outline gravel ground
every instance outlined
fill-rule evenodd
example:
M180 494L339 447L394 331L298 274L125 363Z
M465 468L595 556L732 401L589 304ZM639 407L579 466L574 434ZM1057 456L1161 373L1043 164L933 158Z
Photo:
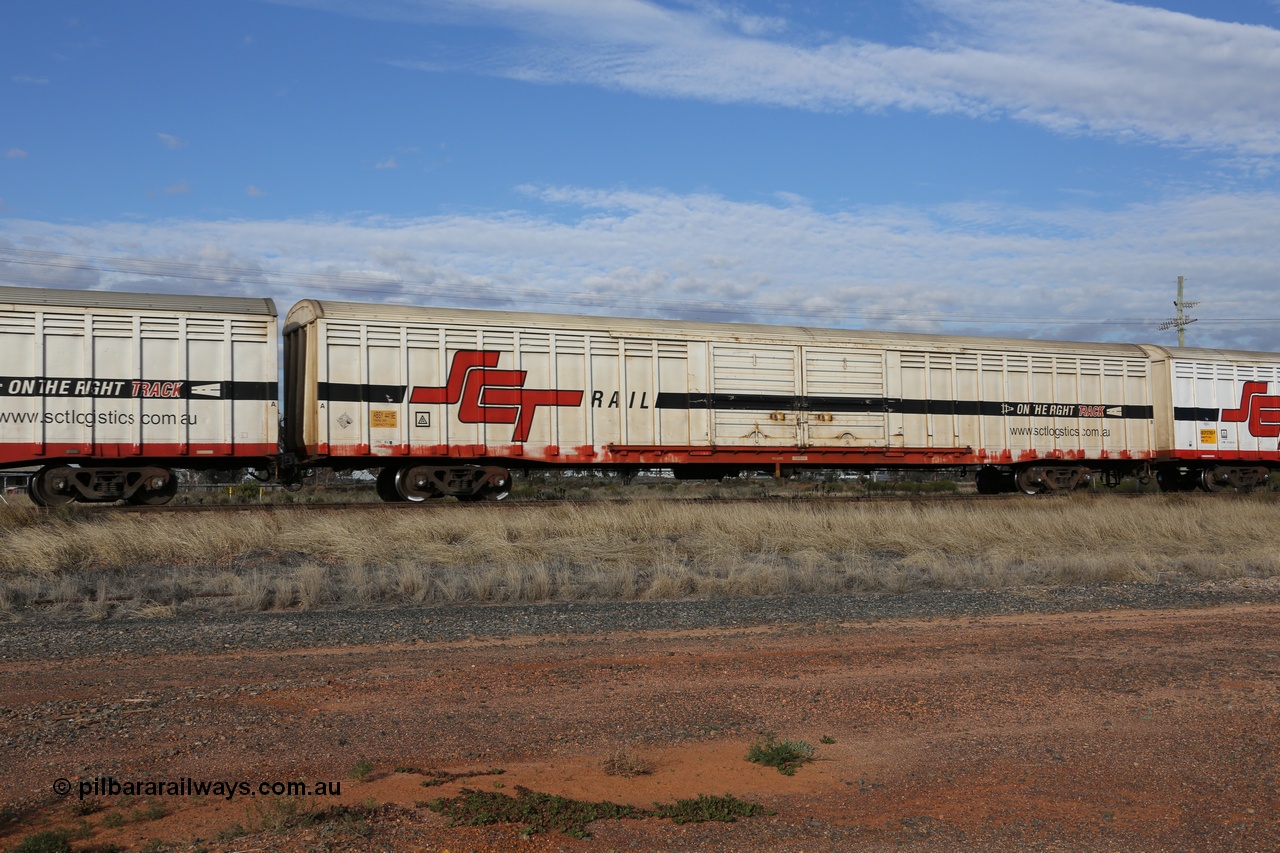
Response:
M400 608L84 622L47 612L0 628L0 760L0 850L43 828L79 833L81 849L230 851L395 850L549 853L568 850L651 851L991 850L1256 851L1280 849L1280 581L1241 580L1198 584L1105 585L1087 588L662 602ZM729 793L777 812L731 824L678 825L660 820L594 822L589 842L550 832L526 839L521 826L453 827L422 803L469 787L510 793L522 786L575 799L639 804ZM271 799L91 797L92 809L60 792L102 779L323 780L342 782L341 795L317 801L318 819L269 830ZM791 777L743 761L748 746L762 731L804 739L817 747L816 760ZM622 746L638 749L657 769L634 779L606 775L600 760ZM494 768L505 772L423 789L423 772L474 773ZM348 773L367 758L375 771L358 782Z
M0 627L0 660L55 659L117 653L195 652L222 649L278 649L567 634L794 625L1035 613L1094 612L1121 609L1169 609L1280 601L1280 582L1247 579L1196 584L1156 583L997 591L949 591L884 594L805 595L783 597L651 602L589 602L524 605L475 605L277 612L91 622L63 619L50 612Z

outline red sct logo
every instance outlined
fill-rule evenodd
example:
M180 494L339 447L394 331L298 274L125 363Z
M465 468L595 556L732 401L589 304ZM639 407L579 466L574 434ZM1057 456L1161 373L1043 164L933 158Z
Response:
M1221 421L1231 423L1247 422L1249 433L1254 436L1271 438L1280 437L1280 396L1265 395L1268 383L1257 381L1244 382L1239 409L1221 411Z
M579 406L585 392L523 388L527 372L519 370L496 370L500 353L495 351L459 351L454 355L445 387L415 387L410 396L410 403L458 405L457 416L463 423L497 423L516 424L512 439L515 443L527 441L537 406Z

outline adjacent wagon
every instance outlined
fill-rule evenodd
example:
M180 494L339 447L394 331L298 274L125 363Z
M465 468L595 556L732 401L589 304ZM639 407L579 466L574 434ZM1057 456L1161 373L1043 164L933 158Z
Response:
M32 499L41 506L77 500L164 503L178 488L174 469L270 467L278 453L278 343L276 309L270 299L159 295L0 287L0 467L40 466L28 484Z

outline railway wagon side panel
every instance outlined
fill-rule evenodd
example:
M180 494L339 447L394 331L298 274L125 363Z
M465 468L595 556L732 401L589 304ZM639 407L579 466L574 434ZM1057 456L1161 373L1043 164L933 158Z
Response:
M687 342L613 335L604 329L522 328L460 323L378 323L355 318L322 319L290 325L288 339L315 341L316 355L306 361L315 375L289 379L291 387L315 387L314 400L305 394L299 396L301 427L290 431L291 450L313 457L371 457L498 458L572 464L626 461L610 458L611 448L632 444L690 444L693 419L687 405L691 387L690 356ZM304 344L289 343L290 362L302 365Z
M106 459L169 459L174 465L186 458L196 467L227 456L265 457L275 453L277 432L275 319L264 300L233 300L257 306L257 314L213 314L178 311L185 298L17 289L0 291L0 363L5 365L0 386L0 464L48 463L73 464ZM190 298L204 307L218 300ZM146 304L154 298L163 304L155 309ZM78 307L77 298L93 304Z
M42 326L34 309L10 308L0 311L0 363L3 367L0 407L0 463L18 464L40 456L44 453L43 394L37 394L37 383L42 371L36 364L43 364L43 353L37 342L43 343Z
M1172 446L1165 449L1167 457L1184 460L1254 461L1273 464L1280 461L1280 358L1249 354L1222 353L1213 355L1175 356L1168 361L1173 417Z
M324 337L318 362L320 397L317 415L319 431L318 439L322 452L326 446L349 448L349 453L362 455L369 452L370 398L377 390L368 387L367 376L366 340L361 324L326 321L320 325L319 331Z
M307 448L315 457L365 457L368 467L386 467L379 457L420 457L575 465L712 466L771 469L789 465L838 466L1013 464L1038 459L1143 459L1152 451L1148 356L1139 347L977 339L705 324L316 303L318 339L315 445Z
M1112 459L1145 458L1154 451L1148 365L1145 357L1106 357L1071 351L1030 353L1011 351L892 351L887 352L888 437L889 447L923 448L944 458L951 451L969 451L979 461L1011 463L1036 459ZM968 453L954 456L972 462Z
M662 347L652 339L617 339L602 330L513 328L479 324L373 323L369 321L320 319L315 325L320 350L316 362L315 443L307 442L307 452L322 456L508 457L533 461L596 462L598 448L625 443L630 436L648 445L663 437L688 441L689 417L658 418L658 384L664 380L682 394L688 387L684 346Z

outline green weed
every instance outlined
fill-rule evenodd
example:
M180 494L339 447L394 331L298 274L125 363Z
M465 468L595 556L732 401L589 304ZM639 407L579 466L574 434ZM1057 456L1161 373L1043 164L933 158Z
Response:
M71 853L72 849L68 836L65 832L49 830L37 833L26 837L13 849L15 853Z
M502 775L506 770L496 768L482 771L472 771L457 773L445 771L434 771L430 772L419 770L412 771L429 777L421 782L422 787L436 787L460 779L477 777Z
M703 795L690 799L679 799L673 804L655 804L654 815L660 818L669 819L678 824L712 821L735 822L738 817L750 817L775 813L761 805L737 799L728 794L719 797Z
M576 838L588 838L587 825L595 820L645 817L644 810L607 801L597 802L578 801L558 796L533 791L522 786L515 786L515 797L502 793L463 789L457 797L435 799L425 804L427 808L448 818L451 826L482 826L503 823L524 824L526 835L554 830Z
M214 840L221 843L231 841L247 834L247 832L241 824L235 823L217 832L215 836Z
M760 736L751 747L746 757L746 761L777 768L782 775L792 776L801 765L812 760L813 747L804 741L776 740L775 734L769 733Z
M162 804L158 803L154 803L146 807L136 810L130 817L130 822L146 822L158 820L166 816L170 811Z
M268 798L254 801L249 804L249 812L253 817L253 821L261 831L283 833L294 827L308 823L314 813L314 803L302 797L273 796Z
M72 815L77 816L85 816L90 815L102 810L104 806L101 800L93 798L85 798L87 799L75 800L69 805L69 809Z
M703 795L669 804L656 803L652 810L610 802L585 802L533 791L522 786L515 786L515 795L466 789L454 798L440 798L419 804L448 818L451 826L482 826L504 823L525 825L522 835L527 837L535 833L556 830L575 838L590 838L587 827L592 821L604 819L639 819L650 817L668 819L680 824L707 821L733 822L739 817L747 817L774 813L760 805L736 799L730 795L715 797Z

